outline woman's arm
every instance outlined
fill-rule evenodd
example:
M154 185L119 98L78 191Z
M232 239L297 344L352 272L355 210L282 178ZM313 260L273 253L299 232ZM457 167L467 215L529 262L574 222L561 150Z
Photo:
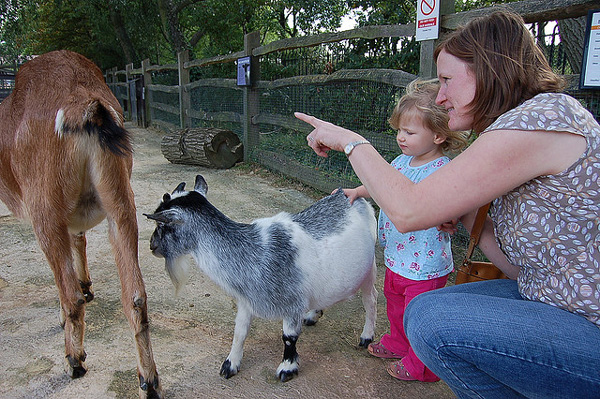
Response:
M349 158L354 170L374 201L381 207L399 231L404 232L429 228L459 217L502 195L528 181L539 176L559 173L575 162L585 150L586 144L584 137L562 132L499 130L485 133L478 138L461 154L446 165L417 184L413 183L381 157L371 145L360 145L354 148ZM308 136L309 144L318 155L326 155L329 150L341 151L348 142L364 139L356 133L305 114L296 114L298 118L312 125L314 129Z

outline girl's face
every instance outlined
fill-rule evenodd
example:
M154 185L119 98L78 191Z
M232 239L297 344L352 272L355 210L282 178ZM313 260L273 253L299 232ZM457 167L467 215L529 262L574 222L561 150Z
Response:
M469 105L475 96L476 82L475 77L465 62L443 50L438 54L437 63L438 77L440 81L440 89L436 99L436 103L445 107L448 112L449 118L449 129L455 131L472 130L473 118L470 114L471 107Z
M415 166L426 163L432 160L439 158L443 153L440 145L445 141L445 137L435 133L424 125L422 118L417 110L407 112L400 118L399 123L396 140L403 154L415 157L411 165Z

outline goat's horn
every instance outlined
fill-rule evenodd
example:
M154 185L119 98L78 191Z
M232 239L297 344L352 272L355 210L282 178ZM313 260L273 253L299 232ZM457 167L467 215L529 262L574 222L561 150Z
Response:
M178 186L177 186L173 192L173 193L177 192L181 192L184 191L185 186L185 182L180 183Z

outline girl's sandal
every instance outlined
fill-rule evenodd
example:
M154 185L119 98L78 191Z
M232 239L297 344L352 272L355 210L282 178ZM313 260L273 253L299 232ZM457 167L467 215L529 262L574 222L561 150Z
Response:
M387 368L387 372L393 377L400 380L407 381L411 381L418 380L410 375L410 374L405 368L401 360L390 363Z
M390 351L387 349L380 343L372 343L368 345L368 352L372 355L379 358L386 359L401 359L403 356Z

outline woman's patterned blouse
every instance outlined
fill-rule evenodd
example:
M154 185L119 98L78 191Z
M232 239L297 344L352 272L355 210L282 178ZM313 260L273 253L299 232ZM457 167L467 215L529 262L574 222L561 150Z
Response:
M585 136L587 143L585 153L571 167L559 174L538 177L516 188L494 201L491 213L498 243L511 263L520 267L518 281L520 293L524 298L549 304L583 316L600 327L600 126L591 114L575 99L563 94L546 93L538 95L499 117L486 131L497 130L516 130L565 132Z

